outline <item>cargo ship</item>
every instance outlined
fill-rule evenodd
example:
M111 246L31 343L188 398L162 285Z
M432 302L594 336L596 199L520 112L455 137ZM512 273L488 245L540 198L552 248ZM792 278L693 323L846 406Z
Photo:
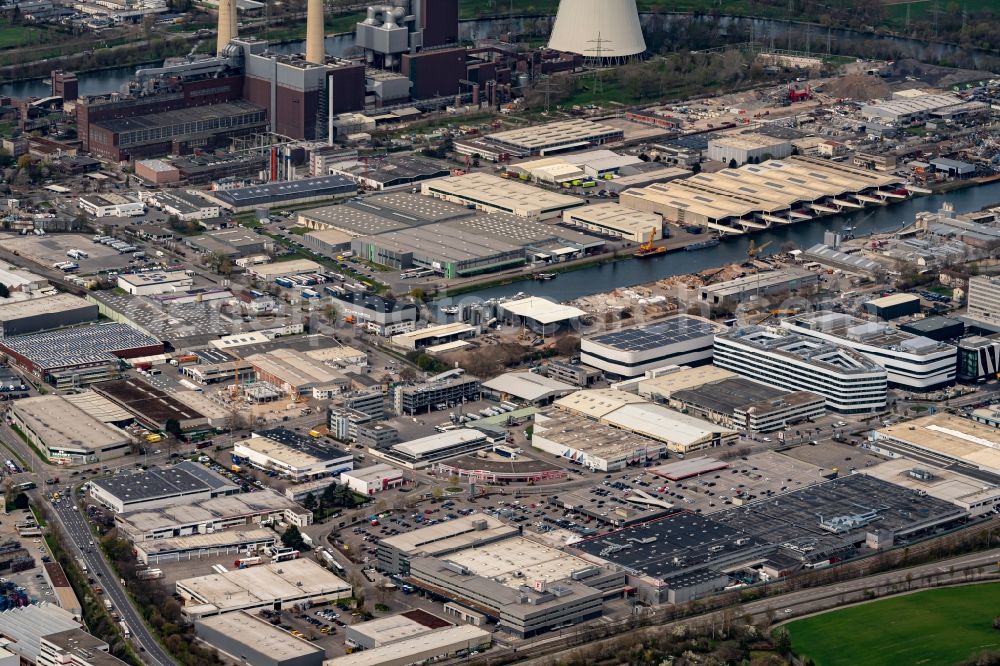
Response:
M717 238L711 238L704 241L700 241L689 245L685 247L685 251L693 251L707 248L716 246L720 244L720 240Z

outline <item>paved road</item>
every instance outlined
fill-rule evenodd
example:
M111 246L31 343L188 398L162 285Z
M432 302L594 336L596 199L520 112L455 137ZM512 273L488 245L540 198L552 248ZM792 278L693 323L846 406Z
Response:
M131 631L131 641L137 648L144 662L153 666L172 666L176 663L155 639L129 598L119 579L105 559L100 549L96 544L92 548L93 537L85 520L68 497L59 502L58 506L53 506L52 514L59 523L62 533L68 540L72 555L82 557L91 575L96 577L105 594L112 602L116 609Z
M131 602L118 577L104 558L103 552L95 544L92 548L93 536L85 520L70 497L64 498L55 506L47 498L49 489L62 491L70 480L66 478L67 470L54 467L42 462L5 422L0 421L0 440L7 448L17 452L22 459L30 463L31 469L37 474L39 490L31 492L33 504L48 504L53 520L52 526L58 528L64 537L71 556L83 558L91 575L95 576L102 588L130 629L132 641L144 662L153 666L174 666L175 662L159 644ZM64 477L58 486L50 486L44 482L53 477Z

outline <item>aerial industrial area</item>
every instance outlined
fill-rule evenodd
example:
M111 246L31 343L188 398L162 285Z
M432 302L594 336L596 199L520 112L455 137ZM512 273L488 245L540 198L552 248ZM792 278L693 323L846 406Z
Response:
M755 77L708 94L638 104L601 99L621 73L671 60L646 48L651 25L632 0L563 0L540 44L466 29L457 0L399 0L366 8L337 54L330 54L322 0L302 2L306 38L300 53L240 31L261 24L268 2L222 0L194 11L174 2L25 2L0 7L3 21L58 22L96 34L178 12L208 12L216 26L197 32L210 49L135 67L120 85L96 91L85 73L53 68L41 94L0 94L0 439L6 508L0 532L0 665L390 666L468 664L955 664L996 647L1000 604L1000 159L1000 74L908 59L864 58L745 44L683 57L730 60ZM902 636L881 656L827 653L803 624L905 592L918 596L969 589L987 612L964 628L994 636L923 659L945 625ZM589 88L569 102L548 99L560 81Z

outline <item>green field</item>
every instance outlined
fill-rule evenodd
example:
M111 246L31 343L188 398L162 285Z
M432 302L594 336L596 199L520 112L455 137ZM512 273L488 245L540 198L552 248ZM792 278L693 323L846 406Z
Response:
M32 27L6 24L0 24L0 49L16 48L29 45L43 43L47 38L48 31Z
M1000 632L992 627L993 618L1000 614L1000 582L926 591L860 605L792 622L786 625L792 641L792 648L797 655L811 658L818 666L951 665L987 650L1000 650Z

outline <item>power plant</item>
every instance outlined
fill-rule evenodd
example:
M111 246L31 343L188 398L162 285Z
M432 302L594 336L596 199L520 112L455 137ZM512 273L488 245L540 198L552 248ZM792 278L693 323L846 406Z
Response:
M367 8L364 18L356 24L354 48L349 57L331 57L325 50L323 0L308 0L305 53L277 54L266 41L237 35L237 0L219 0L217 54L170 58L159 67L143 67L117 92L80 98L76 105L78 134L85 149L95 156L117 162L232 148L236 139L245 151L273 152L268 148L297 141L332 141L334 131L348 124L337 120L341 115L361 112L384 122L399 122L393 111L408 114L465 105L498 107L526 86L534 73L547 74L579 68L590 57L605 60L637 57L645 48L634 0L563 0L548 49L525 53L510 45L493 42L473 48L459 44L458 0L394 0Z
M640 56L646 51L646 47L635 0L561 0L548 45L552 50L575 54L603 62L623 61Z

